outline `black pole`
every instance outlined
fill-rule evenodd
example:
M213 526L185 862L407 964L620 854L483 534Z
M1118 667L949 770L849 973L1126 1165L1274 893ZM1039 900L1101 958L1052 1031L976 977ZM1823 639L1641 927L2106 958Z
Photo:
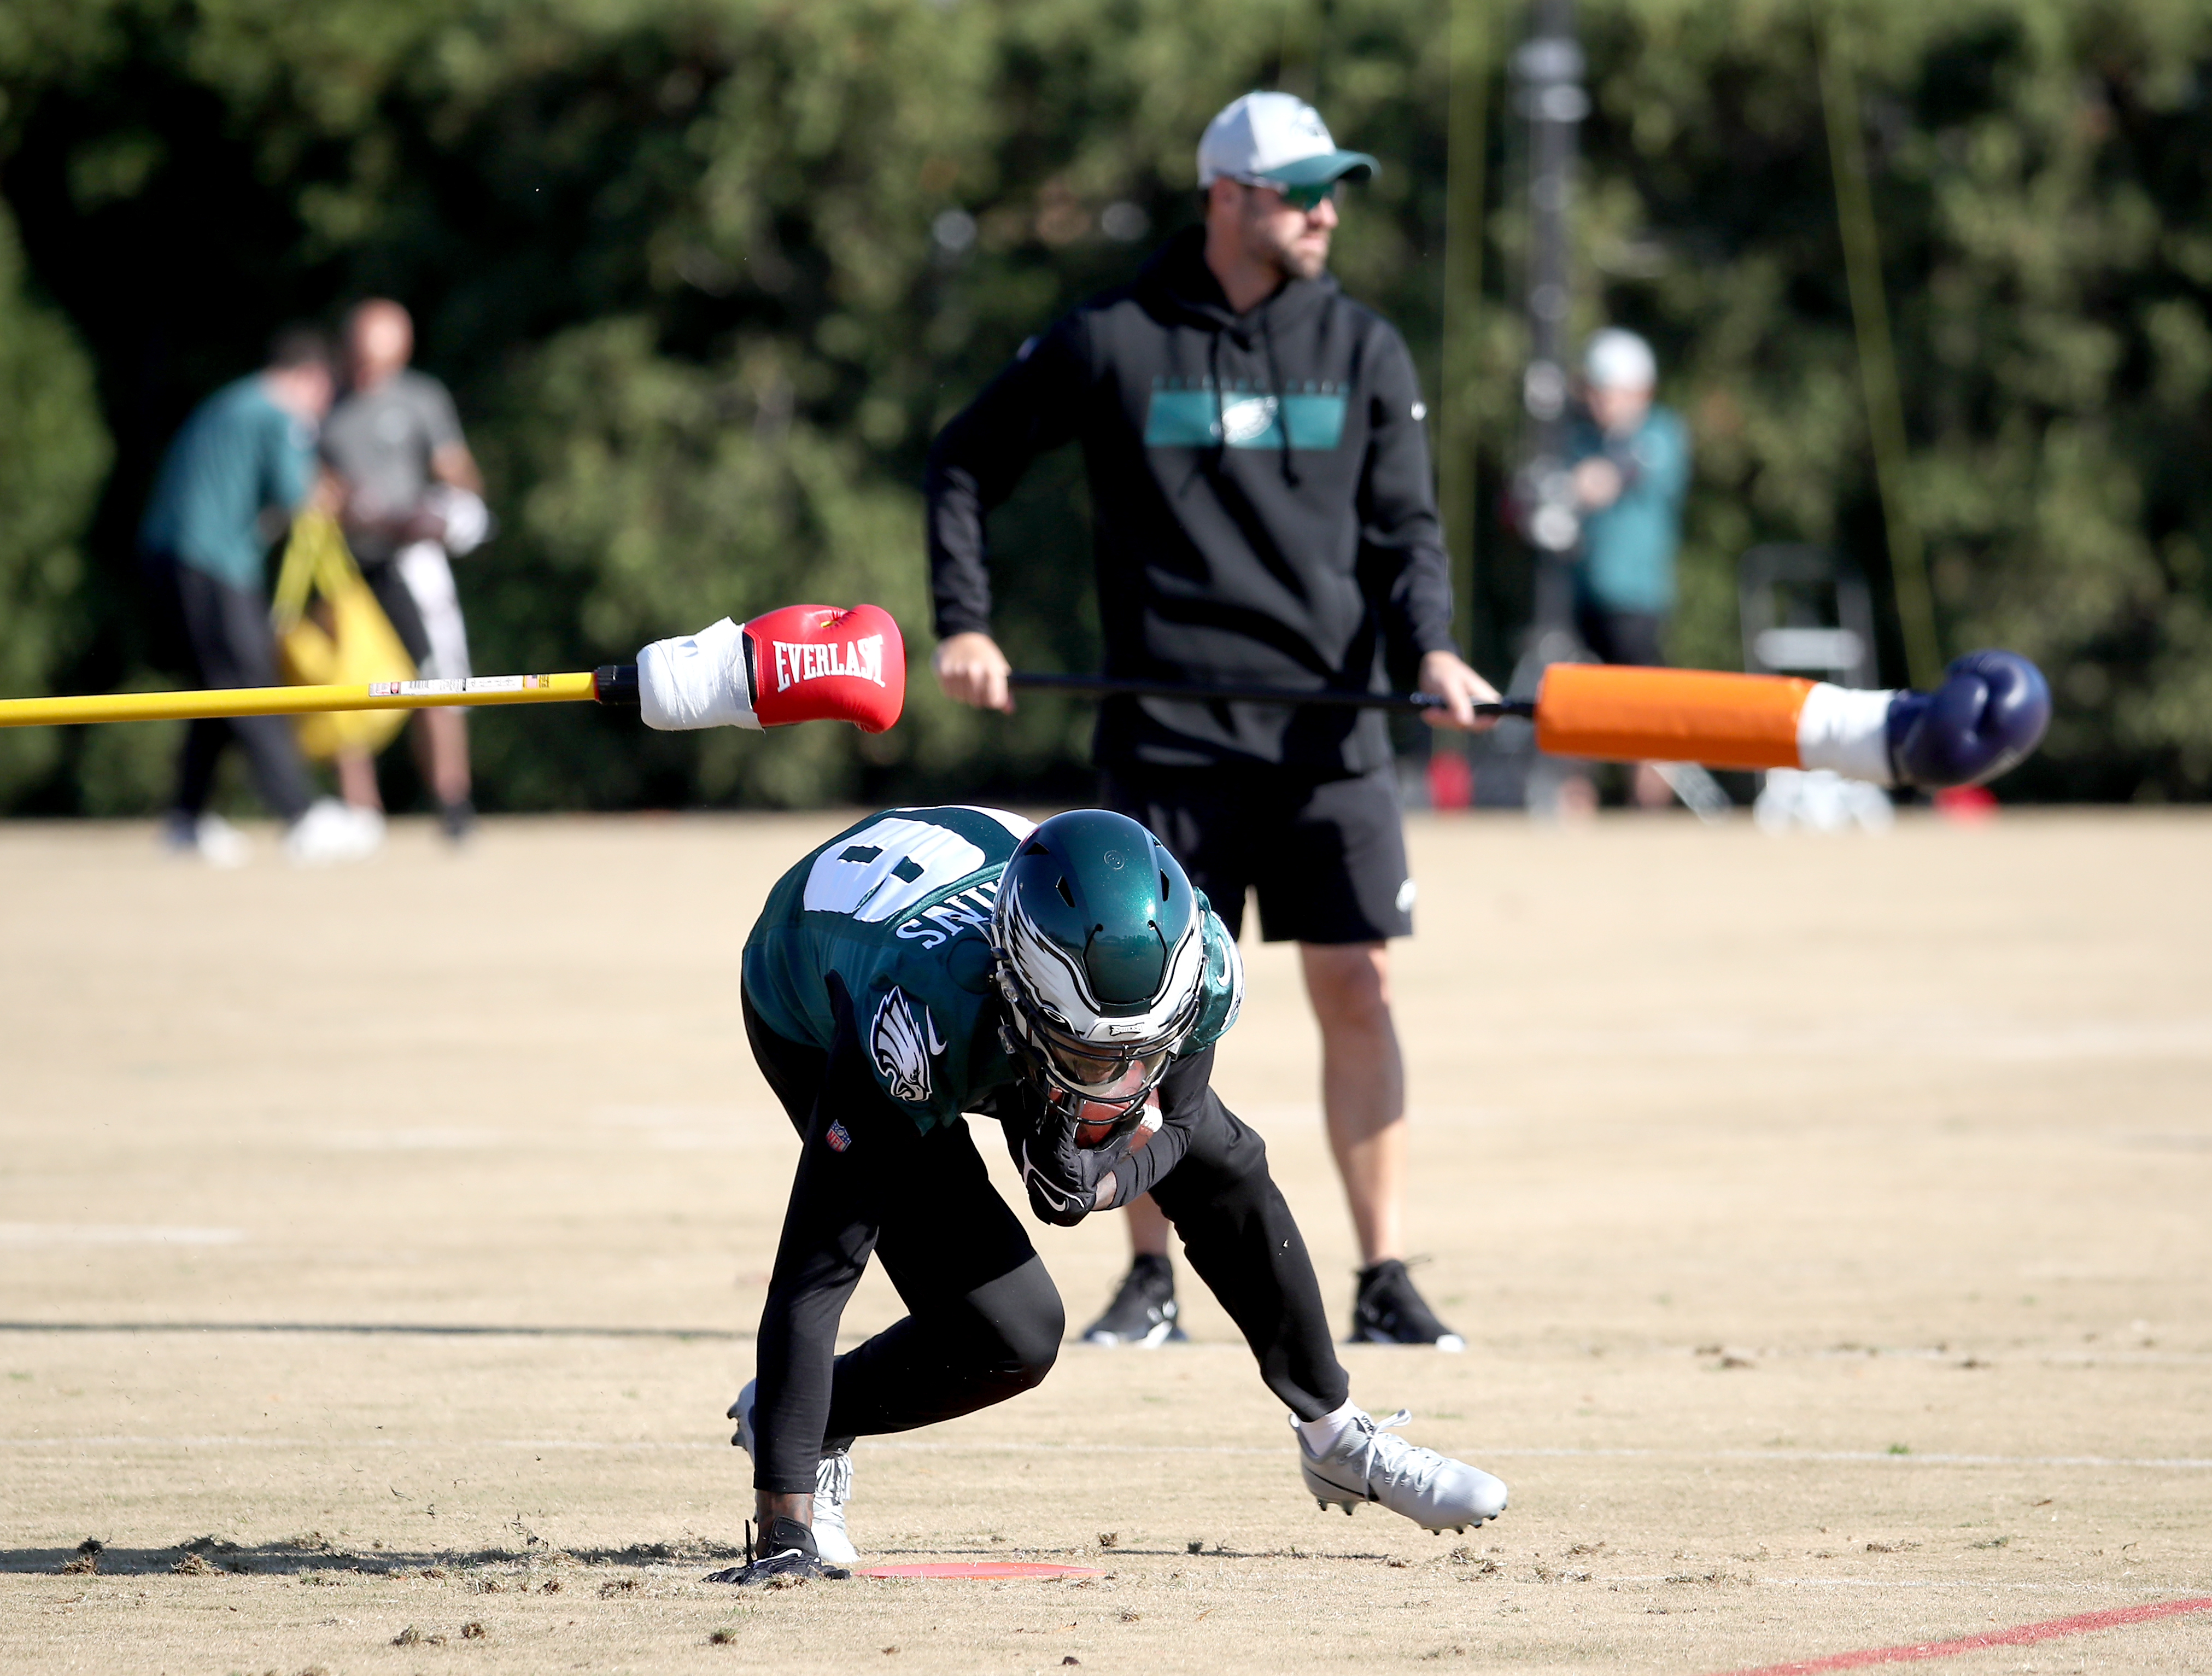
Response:
M1336 708L1370 708L1416 714L1449 708L1442 696L1426 693L1374 693L1339 690L1306 690L1259 685L1184 682L1015 671L1008 676L1010 686L1087 696L1152 697L1192 702L1248 702ZM1507 699L1473 706L1478 715L1533 717L1534 700Z

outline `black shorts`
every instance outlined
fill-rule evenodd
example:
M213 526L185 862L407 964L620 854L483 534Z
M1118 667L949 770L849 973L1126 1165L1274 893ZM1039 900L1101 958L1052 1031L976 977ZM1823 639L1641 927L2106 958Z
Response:
M1577 608L1577 628L1588 649L1602 664L1663 667L1665 662L1659 643L1660 618L1656 614L1610 611L1586 602Z
M428 635L415 597L404 581L396 559L361 563L362 575L418 671L430 657L431 649Z
M1256 768L1162 768L1137 766L1105 771L1101 796L1106 806L1142 822L1170 848L1233 935L1239 935L1247 892L1257 891L1263 940L1334 945L1364 943L1410 935L1414 888L1409 876L1394 770L1386 767L1360 777L1316 782L1302 775Z

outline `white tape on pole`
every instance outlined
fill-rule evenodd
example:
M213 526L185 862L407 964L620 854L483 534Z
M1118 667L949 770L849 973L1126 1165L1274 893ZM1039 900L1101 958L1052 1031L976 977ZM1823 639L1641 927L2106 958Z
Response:
M745 669L743 630L727 617L696 635L655 642L641 650L638 660L641 717L647 726L661 730L684 730L731 725L758 729L762 727L754 711Z
M1807 771L1826 769L1845 777L1886 787L1893 783L1887 740L1887 716L1895 693L1890 690L1851 690L1821 681L1814 684L1806 694L1798 718L1798 747L1801 766Z

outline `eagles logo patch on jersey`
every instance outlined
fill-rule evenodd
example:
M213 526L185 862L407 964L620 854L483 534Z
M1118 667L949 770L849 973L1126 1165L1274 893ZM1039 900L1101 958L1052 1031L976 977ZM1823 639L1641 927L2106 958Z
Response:
M945 1051L933 1019L926 1006L916 1008L902 989L895 985L888 990L875 1014L870 1037L872 1057L891 1098L913 1104L926 1104L931 1096L931 1057Z

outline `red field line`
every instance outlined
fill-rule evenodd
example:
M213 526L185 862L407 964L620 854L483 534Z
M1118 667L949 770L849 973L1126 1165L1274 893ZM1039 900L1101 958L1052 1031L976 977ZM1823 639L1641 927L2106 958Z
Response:
M1942 1658L1989 1648L2021 1645L2193 1612L2212 1611L2212 1596L2190 1598L2085 1613L1941 1642L1917 1643L1842 1653L1726 1673L1728 1676L1790 1676Z

